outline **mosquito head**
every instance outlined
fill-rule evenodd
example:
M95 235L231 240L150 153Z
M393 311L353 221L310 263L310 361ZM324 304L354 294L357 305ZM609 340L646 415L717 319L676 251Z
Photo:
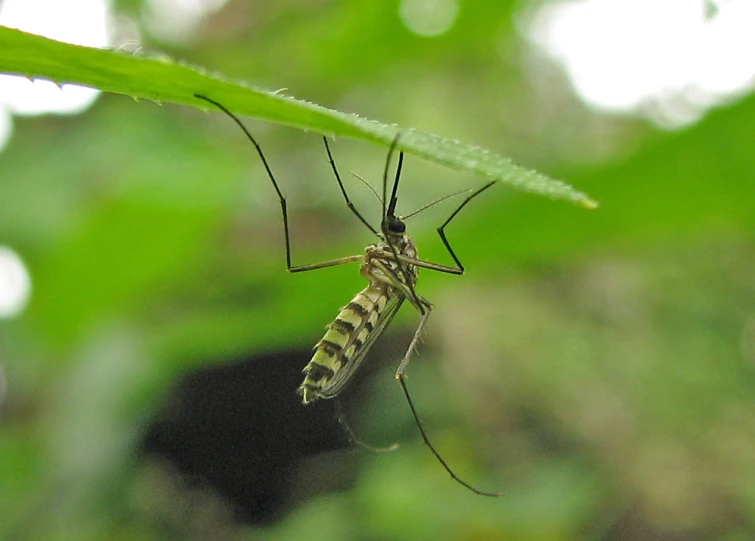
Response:
M400 218L395 216L389 215L384 219L382 226L382 230L385 236L394 238L404 236L406 229L406 225Z

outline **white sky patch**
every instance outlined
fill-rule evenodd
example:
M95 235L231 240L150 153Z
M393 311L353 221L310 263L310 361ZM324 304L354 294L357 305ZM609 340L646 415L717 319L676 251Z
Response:
M61 87L49 81L38 80L34 81L19 77L4 75L0 77L0 101L4 103L8 110L14 114L23 115L36 115L49 113L74 114L81 112L90 106L99 94L99 90L72 85L65 85Z
M0 103L0 152L6 146L10 139L12 131L12 119L9 111ZM2 85L0 81L0 89ZM0 102L2 102L2 98L0 98Z
M0 319L9 319L19 314L27 306L31 291L31 281L26 266L18 255L8 247L0 245Z
M4 0L0 5L0 21L3 25L69 43L94 47L104 47L109 45L106 23L107 22L108 6L106 0L68 0L64 1L54 0Z
M189 39L205 17L219 10L226 4L228 0L147 0L147 15L145 19L151 31L165 40L175 43L182 43Z
M755 84L755 0L723 0L716 3L717 10L712 13L704 0L573 0L543 4L525 20L524 34L564 67L577 93L584 101L598 108L621 113L645 113L663 126L681 126L699 119L708 108L752 91Z
M94 47L105 47L109 45L107 26L108 18L108 0L2 0L0 4L0 25L15 28L61 41ZM17 114L34 115L48 113L78 113L90 106L99 94L97 90L65 84L62 89L49 81L33 81L20 77L0 75L0 107ZM0 150L10 135L9 129L4 142L0 131ZM0 116L7 116L7 112L1 111ZM0 118L0 129L3 122Z
M451 29L457 20L459 12L459 0L401 0L399 8L400 18L409 31L418 35L428 37L442 35Z

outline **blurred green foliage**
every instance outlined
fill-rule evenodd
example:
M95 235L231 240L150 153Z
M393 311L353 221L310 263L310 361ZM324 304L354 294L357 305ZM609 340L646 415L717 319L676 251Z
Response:
M638 119L612 118L587 109L568 93L557 75L547 92L533 82L525 44L515 30L516 3L465 2L451 31L433 39L413 35L401 24L396 3L353 0L338 2L230 2L178 46L145 34L148 47L237 78L340 109L495 149L524 165L567 180L602 203L594 212L496 187L462 213L447 231L468 272L463 278L421 274L420 291L437 305L422 348L409 369L417 405L438 448L462 476L485 488L508 491L497 501L474 496L450 481L420 441L393 377L395 356L372 361L383 363L353 423L368 441L401 441L395 453L371 454L359 448L302 461L285 517L270 527L240 527L229 516L222 498L209 492L197 498L169 468L142 462L136 453L141 435L179 376L208 363L313 344L334 314L364 283L353 265L292 276L285 272L279 205L249 143L227 118L106 94L82 116L17 118L13 140L0 159L0 242L20 253L30 270L34 292L27 311L0 326L0 364L8 387L0 410L0 539L205 539L238 536L253 539L478 539L563 540L717 539L735 541L755 538L755 318L753 138L755 99L746 96L681 131L663 132ZM289 199L295 262L302 263L359 252L372 239L344 208L318 138L310 133L249 121ZM481 179L407 157L399 211L406 213L446 193L481 184ZM382 171L385 148L341 139L332 145L340 168L376 180ZM452 201L422 214L408 224L424 258L447 261L434 229L454 206ZM311 484L343 469L352 472L353 484L342 491L313 490ZM356 204L375 220L375 198L356 180L348 179ZM409 329L417 318L407 308L394 325ZM138 23L143 5L131 0L124 4Z

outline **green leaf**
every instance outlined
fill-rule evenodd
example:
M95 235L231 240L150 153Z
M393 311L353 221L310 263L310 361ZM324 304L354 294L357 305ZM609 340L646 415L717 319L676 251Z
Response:
M256 88L164 57L148 57L122 51L103 50L68 44L9 28L0 27L0 72L32 78L48 79L59 84L77 84L160 103L168 102L208 109L208 104L193 95L200 94L210 97L234 112L329 135L339 135L387 145L401 132L400 148L407 152L456 169L470 171L521 190L554 198L567 200L587 208L596 208L597 202L563 182L551 179L540 173L517 165L509 159L478 147L426 133L401 128L326 108L312 103Z

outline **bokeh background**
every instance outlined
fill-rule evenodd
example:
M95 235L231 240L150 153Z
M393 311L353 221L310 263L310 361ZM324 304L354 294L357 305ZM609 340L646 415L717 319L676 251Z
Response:
M17 2L5 1L0 9L0 22L67 39L170 57L337 109L477 144L577 186L602 204L592 212L496 186L466 208L446 231L468 271L462 278L422 271L419 290L437 306L408 381L421 416L437 448L462 477L483 489L507 491L499 500L476 496L452 481L423 445L392 374L419 318L406 306L342 401L349 424L363 441L380 447L400 443L394 452L372 452L350 442L331 402L303 408L294 391L322 329L365 283L353 265L294 275L286 273L279 204L250 144L228 118L184 107L138 102L123 96L53 90L53 103L23 101L38 92L0 80L6 146L0 158L0 539L530 540L747 540L755 538L755 190L753 10L749 0L614 0L474 2L467 0L168 1L40 2L25 19ZM318 135L247 119L289 200L295 264L358 253L374 239L343 206ZM399 209L405 214L446 194L481 185L485 180L406 157ZM380 210L372 193L346 170L378 183L387 149L339 138L331 146L357 206L375 223ZM434 230L454 208L449 200L413 218L408 225L425 258L450 262Z

